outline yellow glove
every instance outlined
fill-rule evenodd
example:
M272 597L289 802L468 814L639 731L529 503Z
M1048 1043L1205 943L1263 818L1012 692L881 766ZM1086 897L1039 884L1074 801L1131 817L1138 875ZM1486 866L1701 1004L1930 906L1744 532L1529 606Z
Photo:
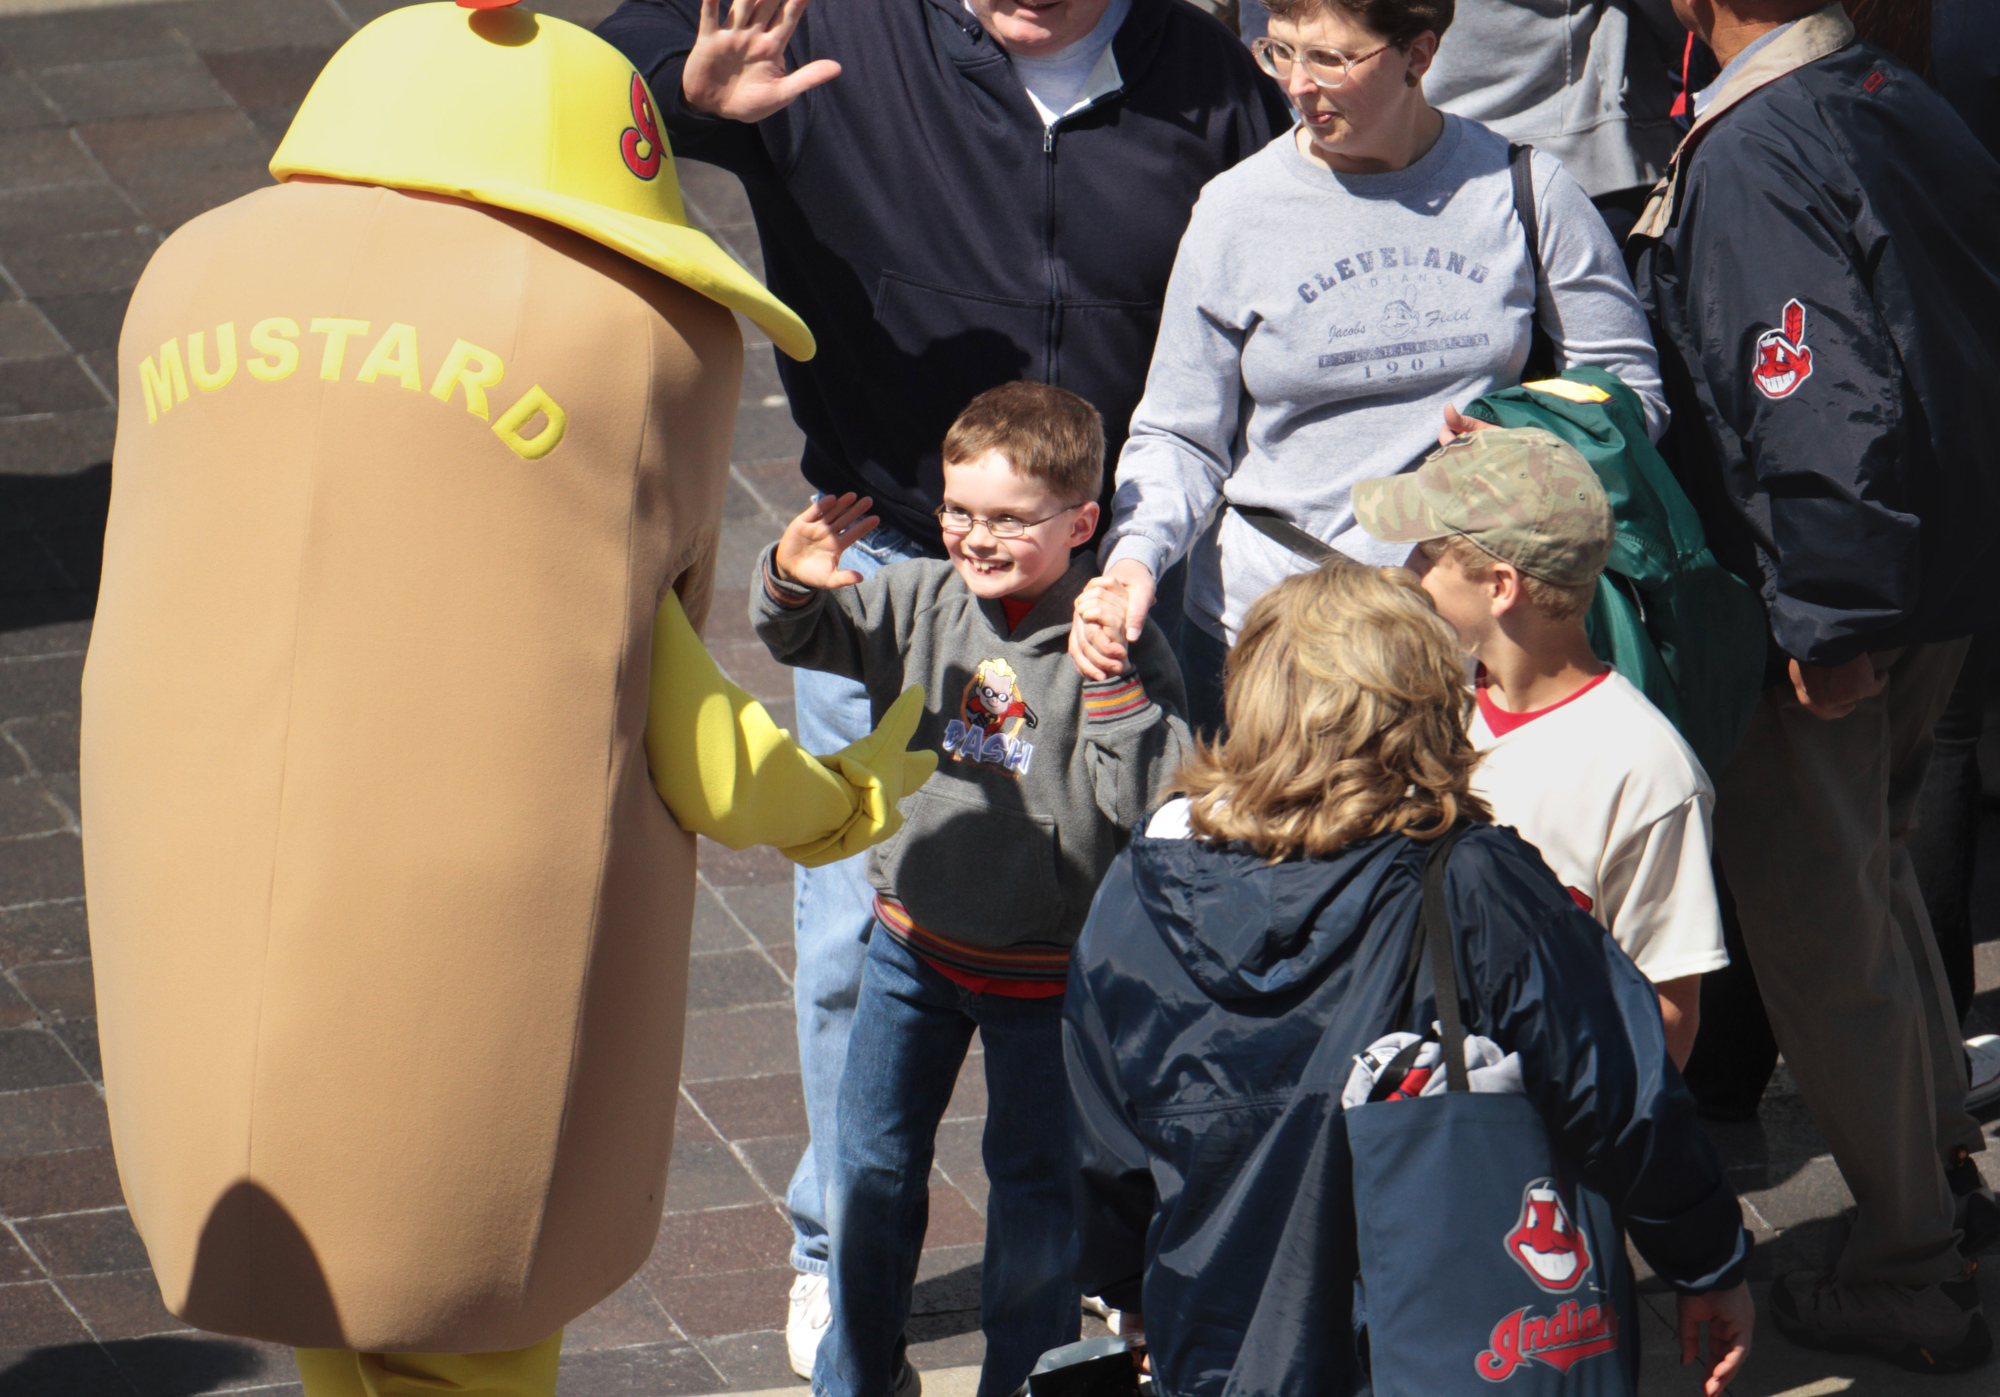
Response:
M819 758L805 753L753 698L723 676L685 616L677 597L669 591L656 614L646 744L654 785L682 828L708 836L735 850L766 843L809 868L851 856L892 835L901 823L896 803L919 788L936 768L935 753L905 751L923 708L923 689L914 686L903 693L872 734L838 753Z
M844 778L857 800L855 816L848 825L817 840L780 848L783 854L806 867L815 867L859 853L894 834L902 820L897 802L918 790L937 768L939 757L933 752L907 750L922 713L926 694L922 686L910 686L904 690L872 733L841 751L814 758Z

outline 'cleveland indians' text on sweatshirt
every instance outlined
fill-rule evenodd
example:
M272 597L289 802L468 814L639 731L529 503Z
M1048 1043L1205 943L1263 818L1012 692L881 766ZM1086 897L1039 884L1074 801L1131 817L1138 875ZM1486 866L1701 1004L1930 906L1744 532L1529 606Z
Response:
M1411 469L1437 439L1447 403L1463 408L1487 391L1516 385L1528 358L1536 315L1554 342L1558 368L1592 365L1617 374L1645 403L1648 429L1656 439L1666 423L1657 361L1645 320L1609 231L1580 188L1554 160L1537 153L1532 163L1545 280L1538 288L1513 203L1507 141L1476 123L1449 116L1433 149L1404 170L1372 175L1336 174L1308 160L1287 136L1206 185L1179 250L1146 387L1119 464L1112 525L1100 553L1107 563L1134 557L1158 575L1189 550L1188 614L1212 634L1233 633L1252 602L1277 581L1311 566L1218 504L1267 506L1364 564L1398 565L1409 548L1374 541L1356 526L1349 501L1351 484Z

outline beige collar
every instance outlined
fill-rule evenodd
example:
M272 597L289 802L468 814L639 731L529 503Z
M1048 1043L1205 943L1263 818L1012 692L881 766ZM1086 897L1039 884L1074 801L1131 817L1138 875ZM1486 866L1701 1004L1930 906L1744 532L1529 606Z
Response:
M1857 30L1838 0L1798 20L1784 33L1763 48L1717 92L1677 148L1667 173L1653 189L1648 204L1630 236L1657 239L1665 233L1678 202L1683 173L1693 148L1722 114L1755 91L1799 68L1846 47L1855 37Z

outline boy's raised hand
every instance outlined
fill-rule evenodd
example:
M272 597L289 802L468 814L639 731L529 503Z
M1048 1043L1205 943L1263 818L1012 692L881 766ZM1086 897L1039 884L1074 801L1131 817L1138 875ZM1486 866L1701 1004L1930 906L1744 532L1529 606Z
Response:
M777 545L774 561L781 576L802 585L822 589L856 585L864 580L860 573L839 567L839 559L850 545L876 528L879 518L866 512L872 507L872 497L858 497L851 492L838 496L820 496L788 525Z

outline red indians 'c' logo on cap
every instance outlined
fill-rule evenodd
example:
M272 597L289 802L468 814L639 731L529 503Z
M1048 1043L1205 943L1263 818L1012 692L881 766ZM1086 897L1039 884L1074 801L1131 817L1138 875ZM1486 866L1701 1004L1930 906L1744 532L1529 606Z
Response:
M1531 1181L1524 1190L1521 1219L1505 1239L1505 1249L1542 1290L1557 1294L1575 1289L1591 1266L1588 1244L1575 1225L1552 1179L1544 1177Z
M662 151L657 122L648 91L642 77L635 71L630 84L630 104L635 125L622 132L621 149L625 164L640 179L651 180L660 168ZM641 157L642 144L646 153Z
M1757 359L1752 369L1753 383L1759 392L1770 399L1780 399L1792 394L1813 372L1812 352L1805 342L1805 309L1799 300L1791 299L1784 307L1782 328L1765 331L1756 340Z

